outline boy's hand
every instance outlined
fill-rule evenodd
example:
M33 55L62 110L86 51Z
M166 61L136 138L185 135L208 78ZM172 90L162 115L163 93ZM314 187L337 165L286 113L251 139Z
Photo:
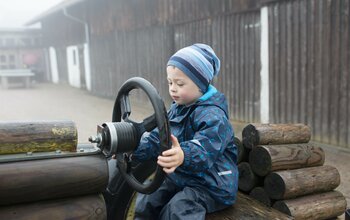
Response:
M158 156L158 162L157 160L158 165L162 166L163 167L163 171L167 173L171 173L175 171L175 169L183 163L184 159L184 153L177 139L174 135L171 135L172 148L163 152L161 156Z

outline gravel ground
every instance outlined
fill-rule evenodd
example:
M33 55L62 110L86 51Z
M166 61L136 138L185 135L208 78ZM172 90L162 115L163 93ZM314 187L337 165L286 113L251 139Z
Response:
M86 91L62 85L44 84L37 84L32 88L28 89L20 88L11 88L7 90L0 88L0 121L24 121L47 120L71 120L76 123L78 131L78 143L87 143L88 136L96 134L96 126L104 122L111 121L114 100L106 99L94 96ZM326 153L326 164L334 166L339 170L341 177L341 185L336 189L343 193L347 200L348 208L350 207L350 174L349 170L350 164L350 151L336 146L321 145ZM149 105L142 105L132 104L132 116L136 121L143 118L151 113L151 109ZM237 136L240 137L240 133L245 124L233 122Z

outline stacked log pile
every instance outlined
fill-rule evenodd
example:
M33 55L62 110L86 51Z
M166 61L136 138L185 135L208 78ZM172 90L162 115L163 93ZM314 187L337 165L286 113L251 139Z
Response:
M49 216L53 219L106 219L106 208L102 193L108 184L108 168L106 160L102 154L93 151L87 152L87 146L77 145L77 130L75 124L70 121L34 121L30 122L0 122L0 219L45 219Z
M340 175L338 171L335 167L324 165L325 158L325 154L322 148L314 144L309 142L311 137L311 131L308 126L301 124L249 124L242 130L242 142L236 137L235 142L238 147L238 167L240 176L239 181L239 190L266 205L272 207L297 219L329 219L340 215L344 213L346 209L346 199L340 192L333 190L340 185Z

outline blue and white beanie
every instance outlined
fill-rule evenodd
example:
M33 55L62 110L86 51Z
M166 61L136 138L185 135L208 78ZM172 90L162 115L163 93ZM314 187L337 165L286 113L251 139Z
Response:
M207 91L209 84L213 81L214 76L218 75L220 68L220 61L211 47L205 44L198 43L181 49L171 56L166 66L174 66L178 68L182 71L199 87L203 94Z

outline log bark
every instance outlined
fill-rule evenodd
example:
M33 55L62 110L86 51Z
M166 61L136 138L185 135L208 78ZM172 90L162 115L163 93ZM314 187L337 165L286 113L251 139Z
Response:
M275 200L270 199L270 198L266 192L265 191L263 187L255 187L249 194L249 196L265 205L269 207L271 207L274 201Z
M244 146L250 149L258 145L283 144L306 143L310 141L311 135L311 128L303 124L249 124L243 129L242 134L242 141Z
M249 163L247 162L242 162L238 165L239 175L239 189L245 192L249 192L250 191L255 187L257 186L261 186L263 183L263 179L255 174L254 173L251 168Z
M248 161L249 150L243 146L243 145L239 138L235 137L234 139L234 143L237 147L238 153L237 164L241 163L242 162Z
M267 207L244 194L238 191L236 203L232 206L223 210L217 212L211 213L206 215L206 220L223 220L221 219L229 220L233 220L242 219L247 220L266 219L282 220L293 219L293 218L277 210L270 207Z
M9 154L29 152L43 152L59 150L64 151L76 151L77 141L77 129L75 124L71 121L32 121L30 122L0 122L0 154Z
M264 183L264 188L270 198L278 200L285 199L293 198L304 195L321 192L325 192L330 191L336 188L340 183L340 176L338 170L334 167L326 165L324 166L312 167L293 170L278 171L270 174L265 178Z
M347 203L345 198L339 191L334 191L305 196L294 199L277 201L272 207L295 218L299 220L315 220L330 219L341 215L345 212Z
M24 161L0 163L0 205L7 205L25 202L32 202L42 200L76 196L81 195L99 193L106 189L108 182L108 166L105 157L101 154L94 154L96 155L74 156L58 158L43 159Z
M102 195L95 194L97 195L91 195L79 197L75 197L57 200L50 200L34 203L22 204L10 206L4 206L0 207L0 219L15 219L19 220L36 219L79 219L83 220L88 219L99 219L103 220L107 219L107 213L105 203Z
M273 171L282 170L295 169L308 167L319 166L323 165L325 160L325 154L322 148L310 143L304 144L277 145L271 145L259 146L255 147L251 152L249 156L249 162L254 173L260 176L265 176L269 173Z

